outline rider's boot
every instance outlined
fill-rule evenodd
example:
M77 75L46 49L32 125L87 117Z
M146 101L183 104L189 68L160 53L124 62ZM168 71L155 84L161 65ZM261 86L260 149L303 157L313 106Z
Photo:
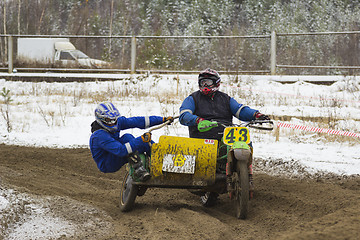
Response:
M206 192L200 197L202 205L206 207L210 207L215 206L218 200L218 198L219 194L215 192Z
M147 172L142 163L141 158L138 152L136 152L129 155L128 156L128 161L134 170L134 171L133 175L135 179L137 179L142 182L149 180L151 176L150 173Z
M253 175L254 174L249 174L249 199L253 199L254 190Z

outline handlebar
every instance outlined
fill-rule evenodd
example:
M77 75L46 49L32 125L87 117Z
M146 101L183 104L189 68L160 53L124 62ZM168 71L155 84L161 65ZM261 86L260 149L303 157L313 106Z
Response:
M159 129L169 124L170 122L170 120L169 120L165 122L150 129L147 131L150 133L155 130ZM174 118L173 116L174 120L180 117L178 116L174 116Z
M224 128L234 126L243 127L247 127L262 130L266 130L270 131L274 129L274 124L272 120L250 120L252 121L241 123L243 124L235 124L229 125L221 124Z
M150 139L149 139L148 143L151 148L151 146L152 144L150 140L151 140L151 133L152 131L159 129L167 125L172 121L168 120L167 121L161 124L151 128L146 132L149 133L150 133L149 135L150 135ZM180 117L178 116L174 116L174 118L173 116L174 120Z
M246 124L246 126L251 128L263 130L268 130L270 131L274 129L274 125L273 121L269 120L252 120Z

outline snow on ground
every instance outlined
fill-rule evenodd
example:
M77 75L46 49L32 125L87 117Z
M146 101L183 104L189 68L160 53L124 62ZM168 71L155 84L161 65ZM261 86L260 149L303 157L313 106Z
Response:
M88 147L88 142L90 135L90 124L94 119L93 112L98 102L110 100L116 105L124 116L158 115L163 116L178 115L181 103L184 98L197 89L197 75L168 75L164 76L156 75L135 75L134 77L124 76L124 80L96 82L49 83L43 82L35 83L0 80L0 90L5 88L10 91L12 101L9 110L9 117L12 128L11 133L7 132L6 123L3 117L0 118L0 143L30 146L45 146L57 148L78 147ZM314 127L340 130L358 133L360 126L360 79L355 77L336 77L337 82L329 86L308 83L302 80L324 80L326 76L287 76L289 80L297 79L297 83L289 84L283 84L275 81L276 76L223 76L223 82L221 90L228 93L240 102L270 115L284 118L285 122ZM343 137L337 137L335 142L323 141L327 134L316 134L309 132L291 130L282 128L280 132L280 141L275 142L275 137L259 138L259 142L255 146L255 157L265 158L272 157L284 160L294 159L305 166L317 171L327 171L339 174L360 174L360 162L356 156L360 156L359 138L350 139ZM177 123L171 126L160 129L153 132L153 138L156 142L161 135L187 136L187 128ZM143 133L143 130L136 129L126 131L138 136ZM286 76L278 76L278 80L285 81ZM2 104L3 113L6 105Z
M93 235L94 239L100 238L104 234L108 233L111 229L110 218L106 213L85 204L73 200L60 197L49 197L43 198L33 195L26 194L18 192L12 189L6 189L0 186L0 239L14 240L23 239L61 239L65 238L70 239L77 236L82 232L94 232L93 229L98 229Z
M90 134L90 124L94 119L93 112L97 104L102 101L112 101L125 117L150 115L173 116L180 114L178 110L183 99L197 89L197 75L191 75L136 75L132 76L126 75L123 80L107 81L37 83L8 81L0 78L0 94L3 88L10 90L11 102L8 112L12 130L8 132L4 114L6 110L5 98L0 96L0 102L2 107L0 119L0 144L58 148L70 148L87 147ZM229 76L223 75L221 90L232 96L240 102L275 117L281 121L300 125L359 133L360 125L360 77L320 76ZM255 167L270 174L290 175L325 173L332 173L342 175L360 174L360 139L284 128L279 128L279 140L275 141L275 132L251 131L254 148ZM68 220L58 216L53 216L49 210L50 199L34 200L32 196L25 196L13 190L0 187L0 214L14 224L6 230L8 239L41 239L47 236L62 237L58 234L71 235L78 226L71 225ZM153 140L157 141L161 135L188 136L187 128L178 123L153 131ZM330 86L307 83L307 80L322 80L331 78L338 81ZM139 137L145 130L133 129L125 131ZM299 81L291 84L283 84L276 81L295 80ZM23 201L32 202L25 210ZM10 220L18 217L23 220L17 222ZM5 231L2 222L0 233Z

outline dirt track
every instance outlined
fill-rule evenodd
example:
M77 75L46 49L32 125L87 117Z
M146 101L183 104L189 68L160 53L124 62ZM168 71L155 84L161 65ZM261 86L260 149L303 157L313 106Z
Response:
M69 221L80 224L92 217L97 219L97 227L79 229L71 239L261 239L360 239L360 178L337 178L312 180L279 178L255 171L255 197L250 203L250 212L247 220L239 220L235 218L226 195L221 195L219 204L211 209L202 207L197 196L186 190L166 189L149 189L144 196L136 198L135 210L128 213L121 213L118 206L119 190L124 174L123 170L113 174L103 174L98 171L88 149L58 149L34 148L0 145L0 184L41 197L53 197L56 201L49 203L53 212ZM99 212L87 214L81 206L90 206L99 210Z

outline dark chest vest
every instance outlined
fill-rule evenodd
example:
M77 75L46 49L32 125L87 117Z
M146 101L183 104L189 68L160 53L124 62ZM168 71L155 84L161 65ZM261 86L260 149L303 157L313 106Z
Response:
M193 114L205 119L205 120L216 121L220 123L232 124L232 118L233 116L231 112L230 105L230 97L225 93L218 91L214 94L213 98L203 95L200 91L198 91L191 94L194 100L195 104L195 110ZM205 132L200 132L197 130L197 126L189 127L189 133L190 137L195 138L217 139L220 140L222 136L222 133L224 128L221 126L214 128L209 131Z

